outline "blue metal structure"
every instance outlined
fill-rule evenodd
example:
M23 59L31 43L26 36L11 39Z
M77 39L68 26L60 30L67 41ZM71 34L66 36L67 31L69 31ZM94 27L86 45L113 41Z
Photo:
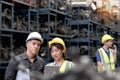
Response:
M8 32L12 31L12 20L13 19L9 20L11 24L10 23L8 29L4 28L3 27L3 23L2 25L3 21L3 18L7 18L9 16L6 16L3 12L3 5L5 7L6 4L8 8L9 7L12 13L13 9L13 5L10 3L3 1L1 1L0 4L0 14L1 12L0 21L0 66L1 64L0 69L2 69L6 68L7 64L5 63L8 63L9 56L10 56L8 52L12 51L12 40L13 42L11 33ZM6 60L4 60L4 59L6 55ZM8 53L3 53L6 51ZM13 14L10 15L13 16ZM6 47L5 45L6 43ZM7 33L9 34L6 34Z
M59 37L63 38L67 46L68 44L69 46L69 40L70 36L66 34L59 34L57 30L58 26L59 23L62 22L62 24L66 25L69 19L71 19L71 17L70 13L68 14L66 10L64 11L59 10L58 7L58 1L61 2L58 0L53 0L55 1L54 6L51 4L50 0L46 0L46 2L49 4L45 6L47 7L42 8L38 8L40 20L39 19L41 26L40 25L41 30L44 26L46 26L46 31L41 31L43 30L39 31L42 33L43 37L47 43L43 43L43 47L46 47L46 53L48 53L44 56L45 60L47 60L48 63L51 58L49 52L49 48L45 46L48 46L48 41L54 37ZM64 4L66 4L65 1ZM44 25L42 25L43 23Z
M63 0L52 0L54 1L54 5L50 0L45 0L48 2L46 6L47 7L41 7L33 8L28 5L29 4L24 4L17 2L11 2L11 0L1 0L0 5L0 12L2 13L5 8L7 8L10 10L10 14L11 18L9 24L10 25L9 28L4 28L2 22L3 24L3 16L0 15L0 40L3 40L3 37L7 39L8 37L10 41L10 46L11 51L14 51L13 46L18 47L21 45L17 45L16 42L20 42L21 41L17 38L23 38L21 42L23 41L24 42L28 33L32 31L37 31L41 33L44 39L43 47L43 51L40 56L41 56L45 59L46 63L49 62L50 58L49 50L47 42L51 39L55 37L59 37L63 38L66 44L67 48L74 45L80 47L87 46L87 55L88 55L93 58L95 55L96 50L101 46L101 36L106 33L108 33L112 35L116 38L117 38L116 42L118 45L118 50L120 47L118 40L119 41L120 34L119 29L120 24L118 20L118 22L116 25L116 30L114 30L107 25L105 25L101 24L101 20L99 21L97 21L95 16L97 16L99 20L100 17L101 19L101 15L100 14L94 15L96 13L92 12L90 5L85 5L73 6L66 4L71 2L66 2ZM60 23L65 24L59 28L63 29L62 28L64 25L64 31L65 33L58 33L58 24ZM26 26L22 27L24 26L15 25L15 21L20 20L25 22L24 25ZM68 32L73 32L71 31L76 30L77 34L74 36L73 36L69 33L70 34L67 33L66 34L68 28L69 31ZM61 8L57 5L61 5L59 4L63 3L64 9L62 6ZM2 61L0 61L0 63L5 63ZM20 36L16 36L16 34L18 35ZM23 45L24 43L20 44ZM2 66L0 66L0 67L4 67ZM23 18L20 17L22 16Z
M96 52L97 48L101 47L102 43L101 45L101 39L102 35L106 34L104 33L112 34L110 35L114 34L119 33L119 21L118 24L116 25L117 27L115 28L117 28L115 32L113 29L116 29L111 27L116 26L111 24L112 22L109 24L110 23L104 24L102 22L102 16L101 18L102 14L100 13L95 15L95 14L92 10L90 5L75 5L77 6L72 6L73 15L73 19L68 22L69 26L70 24L73 30L75 27L78 31L78 36L74 38L73 37L70 41L71 45L75 45L79 47L81 47L83 45L88 46L88 50L87 54L92 58L95 57ZM85 36L87 37L81 37L80 34L81 36L80 30L81 32L82 28L86 28L87 31L86 31L88 35ZM95 16L98 17L99 21L95 19ZM119 47L118 41L114 41L117 42L117 43ZM119 36L115 37L115 38L119 38L117 37Z
M93 49L91 48L98 47L97 45L99 40L98 37L99 32L100 28L100 24L98 22L94 21L91 19L92 15L91 14L91 10L90 6L83 5L81 6L74 6L72 7L72 11L74 11L73 15L73 19L68 22L68 23L72 28L72 29L76 28L78 31L78 36L74 38L73 37L70 41L71 45L75 45L79 47L83 46L87 46L88 48L88 52L86 53L84 53L92 57L96 57L95 56L93 53ZM83 32L85 33L80 33L84 30L87 30L85 31ZM85 14L86 13L90 15L86 16ZM83 34L85 34L86 33L85 37ZM83 11L85 12L84 14ZM87 12L84 11L89 11ZM94 44L95 43L97 44Z
M39 31L39 19L38 10L27 5L16 2L12 2L12 0L1 0L0 3L0 14L1 12L0 19L0 69L5 69L9 61L11 54L11 52L15 51L16 48L19 48L20 50L20 46L25 46L25 40L29 32L34 31ZM15 26L15 22L16 24L18 26ZM18 53L20 52L16 53L14 54L20 54ZM18 22L16 21L19 20Z

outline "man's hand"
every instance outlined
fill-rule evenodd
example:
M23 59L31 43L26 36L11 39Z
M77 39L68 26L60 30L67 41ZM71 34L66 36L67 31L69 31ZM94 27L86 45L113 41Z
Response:
M104 71L103 70L103 66L101 62L97 62L98 70L100 72Z
M115 64L117 61L117 47L114 43L113 47L114 59Z
M117 54L117 47L114 43L113 48L114 48L113 51L114 49L114 54Z

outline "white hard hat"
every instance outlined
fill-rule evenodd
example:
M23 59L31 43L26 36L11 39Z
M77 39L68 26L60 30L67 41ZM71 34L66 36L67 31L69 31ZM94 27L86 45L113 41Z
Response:
M37 39L41 41L41 43L43 43L43 39L39 33L37 32L31 32L28 36L26 40L26 42L29 40L33 39Z

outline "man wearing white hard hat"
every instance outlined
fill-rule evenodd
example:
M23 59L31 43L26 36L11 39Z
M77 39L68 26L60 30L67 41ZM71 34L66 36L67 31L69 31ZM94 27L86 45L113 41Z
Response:
M108 34L104 34L106 35L103 35L101 41L103 45L102 47L97 50L96 59L97 57L97 64L98 70L99 72L110 71L108 70L113 71L115 70L115 65L117 58L116 59L117 55L117 48L115 44L114 47L113 45L114 49L111 48L113 44L113 42L114 38Z
M26 51L23 53L12 58L11 59L8 66L6 70L5 76L5 80L32 80L32 76L31 78L30 73L37 72L43 73L44 69L44 60L40 57L36 54L38 54L42 43L43 43L43 39L41 35L37 32L31 32L28 36L26 40Z

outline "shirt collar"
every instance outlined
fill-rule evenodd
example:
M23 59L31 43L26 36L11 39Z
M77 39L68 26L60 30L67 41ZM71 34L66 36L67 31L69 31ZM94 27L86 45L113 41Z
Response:
M102 47L105 52L108 53L109 53L109 47L107 51Z
M28 59L28 57L25 51L23 54L23 59ZM35 58L35 60L38 59L38 55L36 55Z

